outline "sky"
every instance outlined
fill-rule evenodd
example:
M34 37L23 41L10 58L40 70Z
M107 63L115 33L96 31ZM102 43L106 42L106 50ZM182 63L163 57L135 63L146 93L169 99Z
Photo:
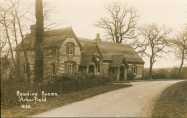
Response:
M105 7L110 4L117 1L127 5L131 7L133 7L137 10L139 17L138 23L140 26L145 24L154 23L161 25L164 25L169 28L172 28L175 32L180 31L184 28L184 24L186 24L187 22L187 0L44 0L47 11L47 18L48 24L52 24L54 25L50 25L54 28L60 28L70 26L73 28L77 36L82 37L91 38L91 39L95 38L96 34L96 33L100 33L102 37L103 35L103 31L95 26L94 24L98 21L100 17L102 17L106 15ZM159 59L155 66L156 68L161 67L171 67L176 66L179 64L175 56L171 54L167 54L164 58ZM28 8L34 11L34 0L20 0L20 4L26 9ZM148 60L145 60L146 62L145 66L147 67L149 65Z

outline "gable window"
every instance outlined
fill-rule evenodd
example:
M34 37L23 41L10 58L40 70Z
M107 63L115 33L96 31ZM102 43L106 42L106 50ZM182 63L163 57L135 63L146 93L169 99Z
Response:
M69 41L66 45L66 54L69 55L74 55L75 50L75 46L74 43L70 42Z
M74 73L76 70L76 63L74 62L66 62L65 65L65 69L66 73Z

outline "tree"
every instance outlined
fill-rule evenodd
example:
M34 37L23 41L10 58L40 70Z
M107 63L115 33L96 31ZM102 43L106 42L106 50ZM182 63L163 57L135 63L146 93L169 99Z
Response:
M140 52L144 55L148 57L149 59L150 66L149 67L149 76L152 80L152 70L154 65L158 58L162 56L162 54L166 52L165 49L168 45L168 41L167 40L169 32L169 30L167 30L158 26L154 24L150 24L152 25L148 25L140 29L141 36L142 40L140 41L139 39L139 45L141 45L139 51Z
M44 23L43 8L43 0L35 0L35 4L36 2L35 6L36 10L35 8L36 24L36 30L35 37L36 35L35 46L35 82L40 83L43 79L43 48L42 44L43 40L44 28Z
M3 66L2 65L3 65L2 60L3 60L3 54L2 54L3 50L6 45L7 41L6 39L4 39L2 32L0 31L0 80L2 78L2 70L3 70ZM1 25L0 25L1 26ZM1 30L1 29L0 30Z
M176 55L180 60L180 65L178 71L178 75L180 75L182 71L184 65L184 61L187 60L187 30L186 32L180 33L179 34L175 39L170 40L171 47L175 48L176 54Z
M29 61L27 52L24 45L24 38L23 31L21 26L21 22L20 18L16 9L15 8L13 15L12 13L13 19L14 20L16 21L13 21L13 22L14 30L15 34L14 32L15 37L15 41L18 40L16 35L16 31L17 32L15 27L16 25L14 23L16 23L17 20L18 29L21 37L21 44L23 48L24 60L25 58L26 65L29 65ZM30 77L31 73L30 75L30 68L31 67L27 66L27 76L28 82L31 82ZM21 60L17 60L18 65L19 63L19 61ZM19 70L18 68L18 72L19 74Z
M9 30L9 26L8 22L9 20L9 16L8 15L9 11L5 10L3 12L2 10L0 15L1 19L1 23L4 29L7 41L8 41L9 49L11 54L11 58L13 63L13 68L17 67L16 66L16 62L14 56L14 52L13 47L11 42L11 38Z
M20 45L21 44L23 48L22 50L24 55L25 63L25 64L29 65L28 56L27 57L27 52L23 44L24 40L24 37L22 27L22 23L20 19L22 16L22 18L25 17L25 12L24 15L20 15L21 13L22 12L18 12L19 3L18 0L8 0L4 3L3 7L0 7L1 9L0 23L1 23L5 31L6 37L8 38L8 42L10 49L9 49L11 53L12 60L14 59L15 70L16 74L15 72L17 78L21 78L20 77L19 61L20 63L19 58L16 58L15 60L15 51L14 49L19 43L21 41ZM27 73L27 79L29 83L30 77L30 69L28 66Z
M133 39L137 36L135 34L137 21L137 17L135 9L129 7L125 7L123 6L119 3L114 3L112 4L106 8L108 15L109 16L101 18L96 24L96 26L104 30L109 38L115 43L121 43L126 39Z

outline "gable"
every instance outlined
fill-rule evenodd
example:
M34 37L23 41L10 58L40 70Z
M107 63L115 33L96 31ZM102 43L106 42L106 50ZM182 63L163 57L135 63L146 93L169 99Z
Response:
M66 55L67 44L69 43L73 44L73 45L75 52L74 52L76 57L76 55L81 55L81 48L79 43L75 37L73 38L66 38L61 45L59 49L60 49L61 56L62 55Z
M81 46L72 28L70 27L67 28L59 29L47 31L44 32L44 36L43 47L46 48L60 48L63 42L68 38L74 38L79 46ZM31 33L29 35L28 33L24 39L24 41L19 44L16 48L16 50L24 50L22 49L29 50L33 50L34 48L35 39L35 35Z
M98 53L102 56L103 60L103 61L108 60L113 61L115 63L119 63L119 60L121 60L125 59L127 63L131 63L144 64L144 62L143 60L133 48L126 44L115 44L111 42L101 41L103 42L98 43L97 44L95 40L84 39L82 38L79 38L81 44L83 48L83 53L84 51L86 55L85 58L88 58L87 55L92 55L97 52Z

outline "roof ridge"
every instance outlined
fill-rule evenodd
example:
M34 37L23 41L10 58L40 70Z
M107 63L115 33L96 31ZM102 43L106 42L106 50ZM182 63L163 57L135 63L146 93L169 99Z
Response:
M44 31L44 32L57 31L68 30L72 30L73 32L73 28L70 26L67 27L59 28L48 30Z

